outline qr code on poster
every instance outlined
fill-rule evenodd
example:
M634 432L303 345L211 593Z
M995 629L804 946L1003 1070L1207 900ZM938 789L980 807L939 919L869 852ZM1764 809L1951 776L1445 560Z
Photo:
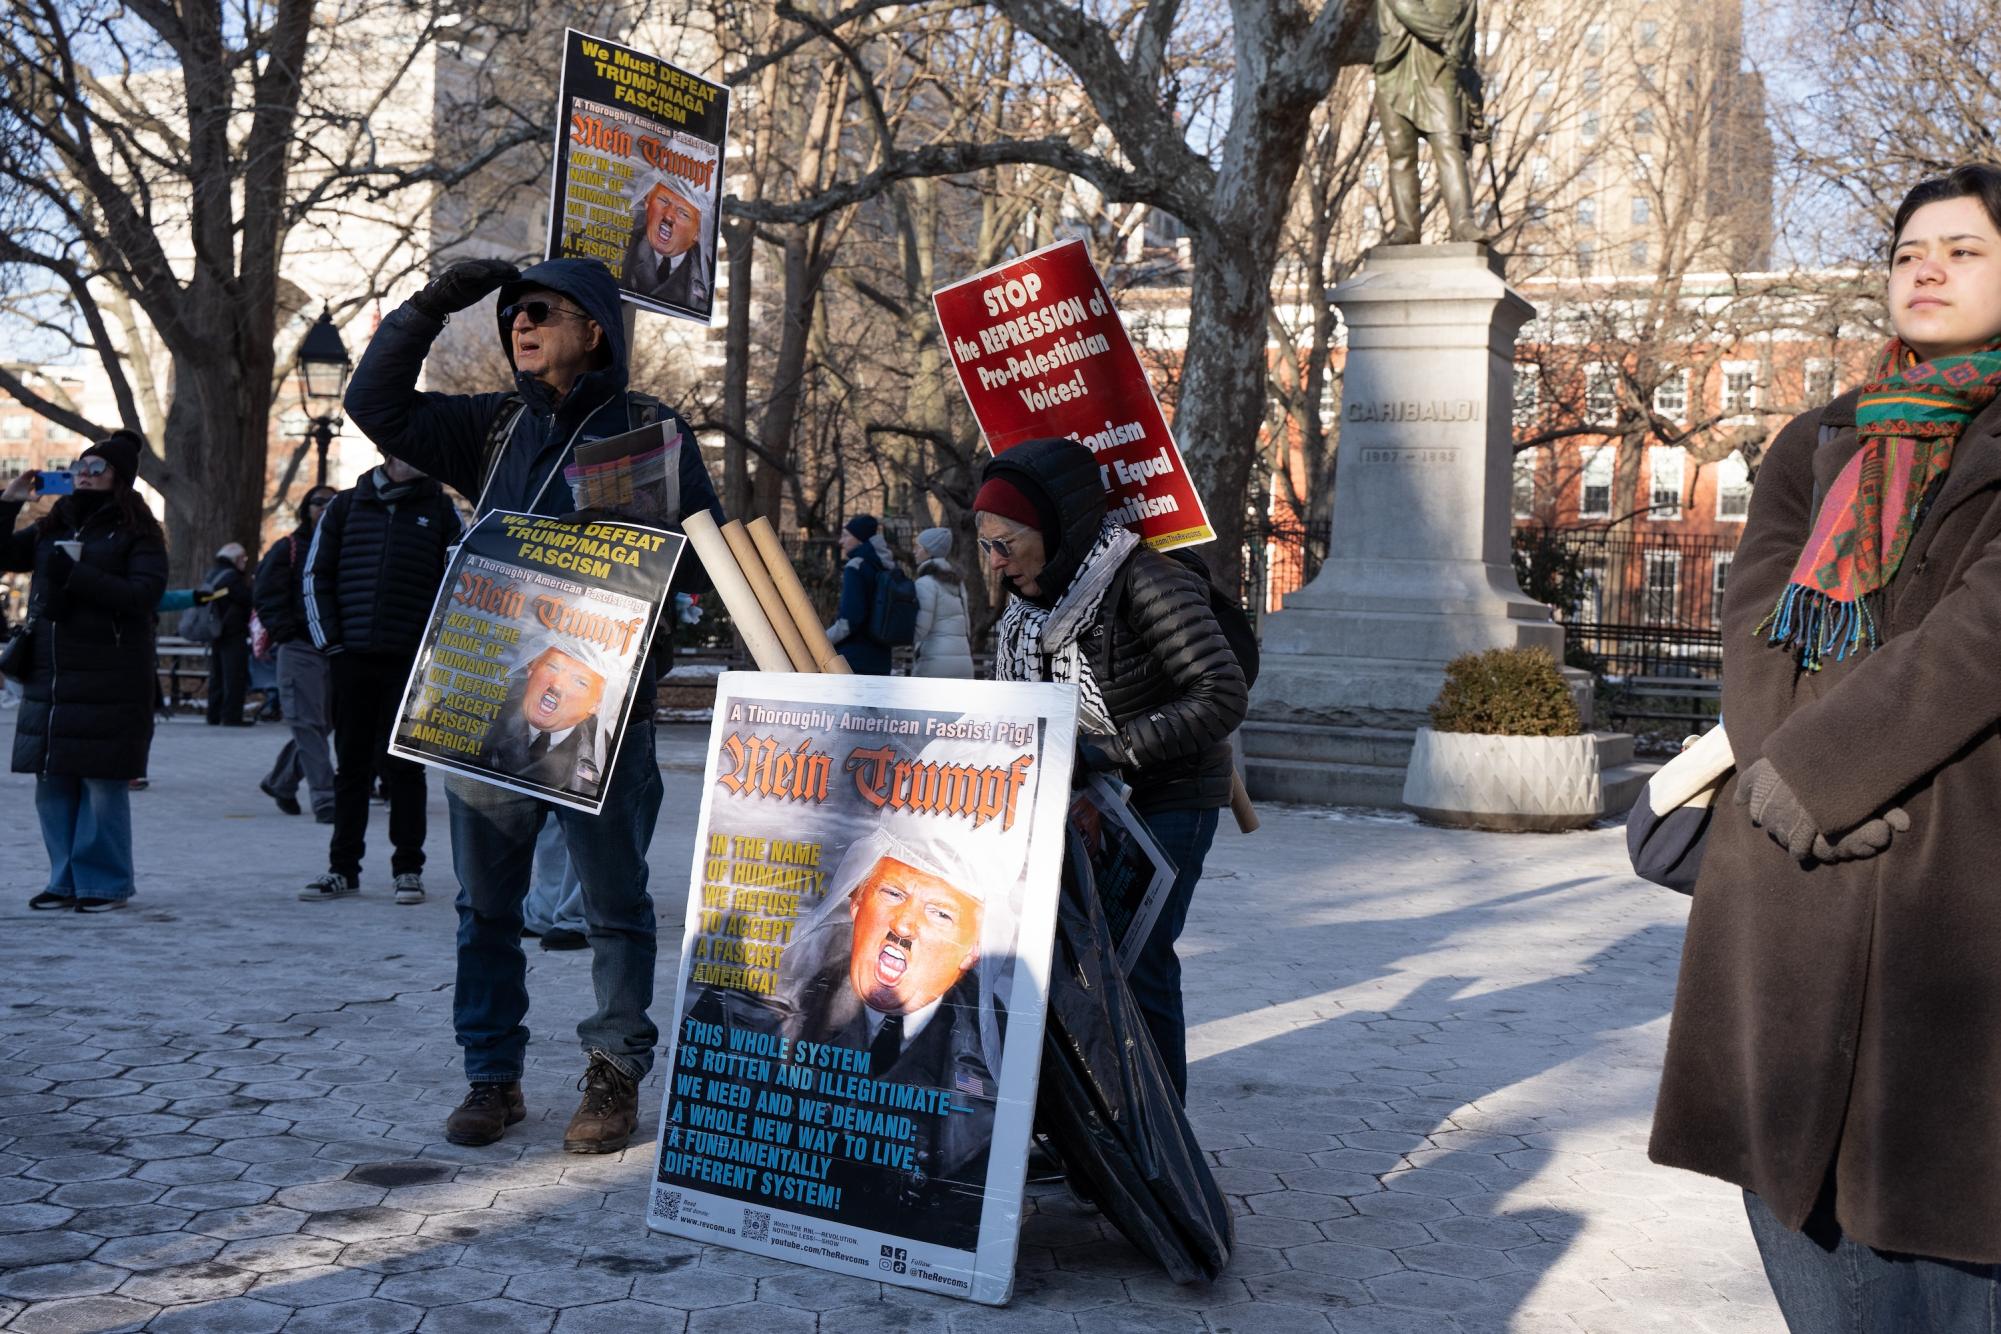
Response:
M741 1235L743 1240L751 1242L766 1242L769 1236L770 1214L759 1210L745 1209L743 1216Z
M671 1189L656 1184L653 1189L653 1211L655 1215L670 1222L678 1219L682 1196L680 1191Z

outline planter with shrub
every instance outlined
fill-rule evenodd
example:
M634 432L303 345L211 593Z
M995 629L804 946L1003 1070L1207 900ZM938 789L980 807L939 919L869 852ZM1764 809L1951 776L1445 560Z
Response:
M1503 831L1555 831L1581 827L1598 818L1604 807L1596 738L1582 729L1578 709L1554 659L1542 649L1500 649L1460 656L1447 665L1445 683L1430 711L1430 727L1418 729L1403 792L1403 803L1428 823Z

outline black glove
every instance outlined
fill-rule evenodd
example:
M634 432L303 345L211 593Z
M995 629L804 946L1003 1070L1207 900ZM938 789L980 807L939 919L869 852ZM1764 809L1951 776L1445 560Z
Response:
M456 262L432 280L409 300L414 308L431 319L443 322L450 314L470 307L503 285L519 278L519 271L511 262L495 259L477 259Z
M1895 834L1907 832L1911 826L1910 816L1901 808L1891 808L1881 816L1865 822L1832 843L1823 835L1816 835L1812 853L1816 860L1827 863L1859 860L1874 856L1887 849Z
M61 587L65 584L75 565L73 558L60 545L52 548L44 566L44 575L50 587Z
M1793 791L1767 759L1761 758L1744 770L1737 791L1736 802L1746 807L1750 820L1801 863L1814 859L1816 838L1825 841Z
M1117 772L1121 766L1121 760L1114 750L1123 750L1114 739L1109 737L1096 739L1087 738L1080 732L1076 738L1073 762L1072 788L1081 788L1087 783L1091 774L1102 772Z

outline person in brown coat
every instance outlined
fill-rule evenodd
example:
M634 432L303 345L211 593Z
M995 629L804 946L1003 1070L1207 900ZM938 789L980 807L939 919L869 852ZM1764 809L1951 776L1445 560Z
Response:
M1718 806L1694 896L1650 1150L1654 1162L1716 1176L1745 1188L1747 1212L1778 1302L1793 1331L1991 1331L2001 1269L2001 856L1991 844L2001 811L2001 168L1965 167L1919 185L1900 207L1892 234L1888 305L1896 335L1867 384L1788 424L1763 462L1724 609L1723 711L1738 768Z

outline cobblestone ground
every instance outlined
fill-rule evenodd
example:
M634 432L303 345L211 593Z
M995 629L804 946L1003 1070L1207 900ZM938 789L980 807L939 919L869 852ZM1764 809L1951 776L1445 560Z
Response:
M433 782L431 901L392 906L379 809L362 897L330 905L297 903L296 887L323 867L325 829L278 813L253 785L282 739L270 726L227 734L180 720L160 730L151 791L133 796L142 893L130 910L98 917L28 912L45 866L26 777L0 778L0 1327L15 1331L711 1331L1210 1331L1216 1334L1433 1334L1438 1331L1780 1331L1734 1191L1649 1166L1643 1146L1682 930L1682 901L1631 880L1615 830L1548 838L1452 834L1379 817L1272 808L1257 836L1221 835L1184 939L1192 1039L1191 1114L1237 1212L1238 1246L1228 1274L1207 1288L1168 1285L1104 1223L1050 1188L1033 1193L1011 1306L991 1310L650 1234L641 1221L648 1148L595 1159L560 1152L582 1062L570 1029L589 1007L588 955L531 952L530 1120L490 1149L446 1145L439 1123L463 1091L449 1021L453 918L441 793ZM689 858L699 732L669 729L668 802L651 858L663 916L676 936ZM658 1076L641 1093L647 1122L658 1112Z

